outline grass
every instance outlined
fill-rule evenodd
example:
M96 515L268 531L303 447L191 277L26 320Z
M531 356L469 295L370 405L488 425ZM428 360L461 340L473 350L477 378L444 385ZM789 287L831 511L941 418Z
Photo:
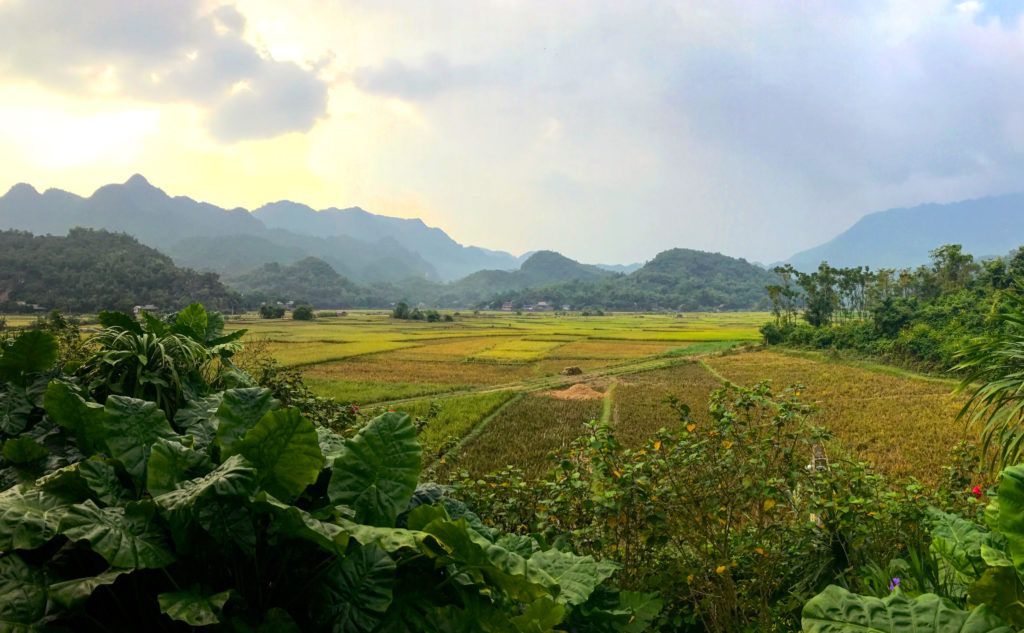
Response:
M325 363L309 367L304 373L305 377L333 380L357 380L381 383L413 383L446 384L459 386L472 385L480 386L513 383L533 377L536 373L532 366L520 364L494 364L432 361L428 362L393 360L385 355L364 357L339 362Z
M510 390L504 390L437 400L426 399L403 404L395 409L404 412L415 418L425 419L425 425L420 432L419 440L423 449L425 467L442 457L442 453L453 447L459 440L467 435L482 421L515 396L517 392ZM431 406L436 407L432 413Z
M672 394L691 407L691 413L695 421L702 424L710 421L707 408L708 395L714 390L721 387L721 383L698 364L692 362L669 368L621 376L613 394L614 404L612 417L616 438L626 447L640 447L661 428L676 430L682 426L677 414L664 403L665 397Z
M350 380L334 380L318 378L306 378L305 382L316 395L331 398L339 402L357 404L361 406L386 401L412 398L456 390L462 386L457 384L381 382Z
M963 425L954 421L964 399L950 395L948 386L940 382L907 375L893 375L841 364L825 363L813 359L762 351L708 359L708 363L726 378L741 385L749 386L762 379L771 379L777 389L799 383L804 385L802 397L822 409L811 422L831 428L845 452L873 463L878 470L892 476L913 476L927 484L936 483L948 461L950 449L962 439L975 439L976 434L968 434Z
M541 394L530 394L502 410L490 421L482 432L464 445L457 457L438 470L440 478L457 470L466 470L473 476L479 476L508 465L523 469L527 477L538 476L550 468L550 464L546 458L551 451L567 448L584 430L584 423L601 418L603 399L587 400L562 400Z

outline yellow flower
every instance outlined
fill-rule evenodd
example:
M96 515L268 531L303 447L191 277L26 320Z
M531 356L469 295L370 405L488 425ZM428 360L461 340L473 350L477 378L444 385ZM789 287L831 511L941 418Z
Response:
M726 571L726 566L723 565L716 568L716 573L720 573L718 574L724 573L725 569Z
M764 551L763 548L760 547L756 547L755 550L756 553L760 555L764 555Z
M696 425L694 424L689 424L685 427L688 432L692 432L696 427Z
M653 447L655 451L660 450L661 444L662 444L661 441L656 441Z
M722 444L725 449L728 449L732 447L733 443L732 441L723 441Z

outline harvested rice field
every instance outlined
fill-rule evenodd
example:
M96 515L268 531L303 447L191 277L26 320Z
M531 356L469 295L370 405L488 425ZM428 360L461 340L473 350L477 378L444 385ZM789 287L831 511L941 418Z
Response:
M842 448L861 459L872 462L879 471L896 477L912 475L926 483L935 482L948 462L950 449L963 439L974 439L961 423L953 422L965 399L950 394L951 382L919 378L889 375L865 369L776 353L763 351L708 359L708 364L727 379L748 387L763 379L770 379L776 390L802 383L801 399L819 406L822 411L812 419L812 423L828 427L834 432Z
M452 322L435 323L396 321L383 312L353 312L349 316L325 318L310 322L249 320L231 322L232 327L248 327L250 339L263 341L282 365L299 369L315 393L366 408L393 408L423 418L424 463L441 473L463 468L477 475L512 464L536 475L549 467L548 452L567 445L582 432L587 421L605 418L625 447L638 446L660 429L679 426L678 416L663 401L670 393L691 406L695 422L707 421L707 396L727 380L747 387L769 378L778 391L797 382L805 386L801 397L821 408L810 423L829 427L837 436L829 450L840 456L852 456L872 462L880 472L893 476L913 475L926 484L935 481L948 461L949 449L965 436L963 427L953 421L963 401L949 395L952 383L874 367L857 367L808 356L770 351L732 351L760 339L756 328L768 318L764 313L679 315L625 314L604 317L540 314L487 313L455 316Z

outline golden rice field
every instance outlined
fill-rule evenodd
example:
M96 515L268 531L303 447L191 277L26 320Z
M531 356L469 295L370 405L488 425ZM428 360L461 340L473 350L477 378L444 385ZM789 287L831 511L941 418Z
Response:
M778 390L796 384L804 385L801 397L822 409L811 422L830 428L836 435L843 449L873 464L882 472L895 476L913 475L925 483L934 483L942 475L942 467L948 463L950 449L962 439L976 439L976 434L968 434L964 425L953 420L965 401L962 397L949 395L953 382L889 375L864 369L771 352L761 351L752 353L707 359L710 366L730 381L749 386L763 379L769 379Z
M312 322L247 320L231 322L231 327L247 327L253 339L265 340L282 365L299 368L315 393L364 406L404 410L417 417L429 416L421 431L426 464L440 474L463 468L476 475L511 464L535 475L550 466L545 456L579 436L586 421L606 416L624 446L638 446L659 429L679 425L678 417L662 401L671 393L690 405L696 422L707 421L707 395L727 380L747 386L768 378L780 389L798 382L806 386L802 397L822 408L811 423L830 427L836 435L835 453L869 460L879 471L895 476L912 475L929 484L940 476L951 446L964 437L964 429L953 421L962 401L949 395L951 383L888 371L833 363L823 359L763 351L719 354L734 345L759 341L758 327L769 318L765 313L656 315L622 314L606 317L494 313L456 316L454 322L435 323L395 321L382 312L352 312L350 316L319 319ZM600 393L591 400L559 399L549 395L581 381ZM560 376L567 367L580 368L581 376Z

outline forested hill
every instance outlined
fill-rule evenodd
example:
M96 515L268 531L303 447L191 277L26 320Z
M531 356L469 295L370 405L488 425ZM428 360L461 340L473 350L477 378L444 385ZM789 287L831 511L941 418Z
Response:
M177 267L169 257L140 243L130 235L78 228L70 231L67 236L37 236L21 231L0 231L0 312L23 311L26 307L17 303L36 304L47 309L55 308L71 312L95 312L102 309L131 312L133 306L151 304L163 311L171 311L197 301L213 309L228 310L232 304L231 294L215 275Z
M909 208L899 208L866 215L849 229L823 245L795 254L785 262L804 272L814 271L823 260L838 268L866 265L872 268L913 268L930 262L929 252L941 244L961 244L965 252L970 252L981 258L1005 255L1018 247L1024 238L1024 193L967 200L946 204L927 204Z
M247 306L254 307L260 303L291 300L298 304L310 304L318 308L389 307L395 299L372 288L354 283L334 270L330 265L322 260L310 257L291 264L268 263L254 270L227 280L231 287L243 293Z
M469 295L488 295L496 292L548 285L572 280L593 281L612 276L616 274L593 265L582 264L553 251L544 250L535 252L521 264L520 269L515 271L491 270L482 270L457 281L451 285L451 290Z
M589 306L620 310L662 310L699 311L765 309L767 305L764 286L775 282L773 274L744 260L714 253L678 248L663 252L630 275L616 275L593 281L576 280L544 286L496 293L493 302L507 301L522 304L546 301L554 305Z

